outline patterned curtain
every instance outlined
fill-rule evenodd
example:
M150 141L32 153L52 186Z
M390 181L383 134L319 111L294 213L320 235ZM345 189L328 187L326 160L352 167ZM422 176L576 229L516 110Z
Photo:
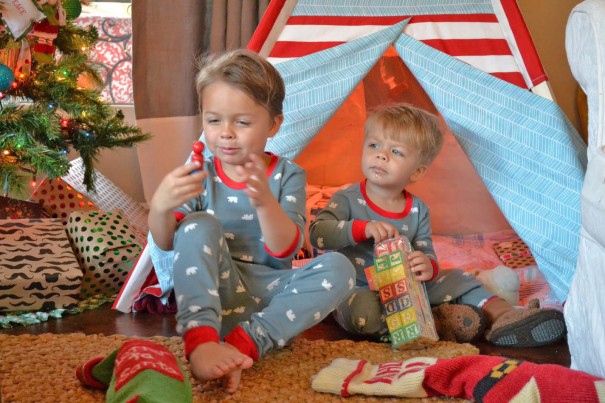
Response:
M201 54L246 46L270 0L180 0L176 3L154 0L133 0L132 5L133 43L133 91L137 125L145 132L152 134L153 138L137 147L137 151L145 198L149 202L155 190L166 173L183 163L189 155L191 143L200 136L200 123L198 117L198 103L194 83L196 59Z

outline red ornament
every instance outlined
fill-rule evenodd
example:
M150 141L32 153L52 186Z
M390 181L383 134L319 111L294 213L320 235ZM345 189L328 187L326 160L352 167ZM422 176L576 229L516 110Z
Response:
M36 37L36 42L33 49L33 58L40 63L48 63L52 62L54 58L55 48L54 41L58 35L59 27L50 23L47 18L42 21L35 23L31 33Z
M199 141L195 142L194 142L192 146L193 154L191 157L191 161L195 161L199 162L199 163L202 167L204 162L203 152L205 147L203 143Z
M192 148L194 154L201 154L204 150L205 148L204 143L200 142L201 141L197 141L193 143Z
M204 167L204 155L202 154L204 151L204 145L205 144L200 141L196 141L191 147L193 151L193 155L191 157L191 162L195 162L196 161L200 163L200 167ZM197 172L197 169L196 171L193 172Z

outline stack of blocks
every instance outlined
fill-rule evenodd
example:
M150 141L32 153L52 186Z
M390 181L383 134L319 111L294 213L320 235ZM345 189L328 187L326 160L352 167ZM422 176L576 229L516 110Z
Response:
M433 317L424 284L415 279L407 260L407 255L413 250L407 238L403 236L398 236L381 242L375 245L374 252L374 266L367 269L366 274L371 288L376 289L379 293L386 317L386 321L390 334L393 347L397 347L414 340L438 340Z

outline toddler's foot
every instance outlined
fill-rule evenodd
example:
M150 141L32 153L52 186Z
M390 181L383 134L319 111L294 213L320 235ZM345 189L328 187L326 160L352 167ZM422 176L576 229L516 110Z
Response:
M431 309L435 320L437 332L441 340L462 343L467 343L478 338L483 334L486 324L481 309L472 305L454 304L443 304Z
M563 338L566 332L566 328L562 312L554 309L542 309L535 307L523 309L516 309L503 314L495 320L490 329L486 334L486 339L497 346L515 347L523 348L528 347L540 346L553 343Z
M235 392L240 382L242 369L250 368L253 364L253 360L249 357L227 343L221 344L214 342L207 342L196 347L189 357L191 372L195 378L204 381L212 380L222 378L224 387L227 392L231 393Z

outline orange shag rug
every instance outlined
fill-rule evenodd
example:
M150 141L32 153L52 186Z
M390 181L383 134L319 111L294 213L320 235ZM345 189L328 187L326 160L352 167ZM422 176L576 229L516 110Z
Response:
M219 381L203 382L192 380L194 402L280 402L381 401L403 402L408 400L373 397L355 396L345 399L338 396L316 392L311 388L311 378L336 358L363 359L376 363L391 361L402 361L412 357L423 356L442 358L452 358L465 355L479 354L478 349L470 344L458 344L450 342L417 343L410 349L395 351L387 344L367 342L307 340L298 338L287 347L269 354L251 368L243 372L240 387L236 393L228 394L223 391ZM0 334L0 401L25 403L32 402L104 402L105 394L101 391L88 389L82 386L75 375L75 368L94 357L107 355L131 337L121 336L87 335L76 333L59 335L53 334L11 336ZM180 359L189 375L188 362L184 359L182 340L177 337L152 337L147 339L164 345ZM433 399L424 399L426 401L451 401L456 399Z

